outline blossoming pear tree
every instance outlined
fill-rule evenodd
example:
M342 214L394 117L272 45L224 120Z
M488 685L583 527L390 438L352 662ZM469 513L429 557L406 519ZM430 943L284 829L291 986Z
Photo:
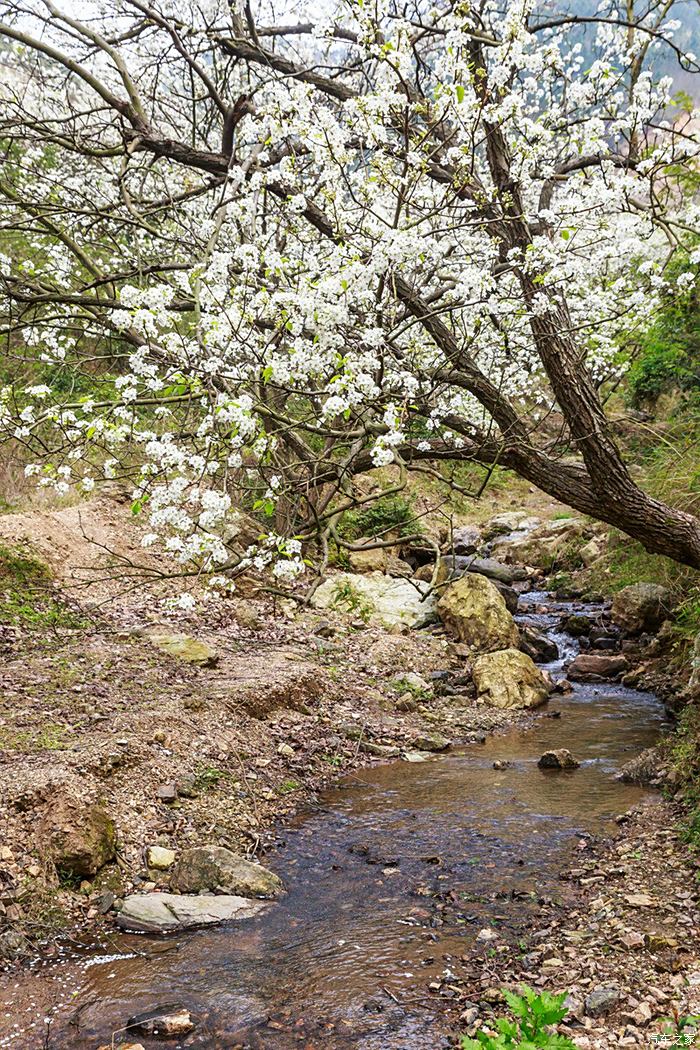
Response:
M114 477L127 480L147 527L143 544L169 552L185 572L206 572L223 584L252 564L270 564L283 582L304 571L303 556L322 565L342 512L372 498L358 481L370 469L392 465L388 491L398 491L412 472L425 471L449 488L458 463L506 467L574 508L618 527L653 550L700 568L700 521L652 498L634 484L603 408L605 393L664 302L691 294L699 272L698 118L656 68L698 69L668 0L603 4L586 16L518 0L397 4L396 0L343 0L272 17L219 0L99 0L81 5L43 0L2 0L0 122L5 164L0 175L0 308L5 357L15 379L1 392L0 427L30 451L29 473L61 492ZM230 538L237 505L251 507L261 521L261 540L241 551Z

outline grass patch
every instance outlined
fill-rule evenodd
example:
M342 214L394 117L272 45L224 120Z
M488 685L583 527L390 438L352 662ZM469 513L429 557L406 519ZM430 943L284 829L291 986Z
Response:
M36 631L67 629L85 629L89 624L88 620L69 605L56 591L51 571L47 565L24 547L11 547L0 543L0 622Z
M47 723L37 730L17 730L0 726L0 751L15 751L25 753L33 753L43 751L56 751L65 750L71 746L66 739L69 729L68 725Z

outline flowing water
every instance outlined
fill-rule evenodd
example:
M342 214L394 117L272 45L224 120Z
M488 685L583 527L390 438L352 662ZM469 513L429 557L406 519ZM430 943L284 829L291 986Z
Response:
M490 925L502 939L514 941L537 912L539 899L561 897L560 869L568 864L581 836L607 832L613 817L640 800L642 790L614 779L621 764L655 741L665 716L654 696L615 684L578 684L570 695L553 697L531 728L509 731L418 764L397 762L366 769L323 795L319 809L297 818L266 862L283 877L289 893L258 918L238 926L191 933L173 941L120 936L109 960L90 959L73 1024L59 1018L51 1047L93 1050L135 1013L169 1001L185 1004L200 1020L194 1036L182 1044L213 1048L241 1047L271 1050L360 1047L364 1050L434 1050L447 1044L427 984L473 943L480 930ZM565 607L540 594L523 595L530 608L549 600L548 612L518 617L545 629L559 645L561 659L547 668L561 678L562 664L578 650L576 641L556 630ZM536 761L545 749L568 747L582 763L574 773L541 771ZM508 768L495 770L493 762L509 762ZM440 909L441 896L451 907Z

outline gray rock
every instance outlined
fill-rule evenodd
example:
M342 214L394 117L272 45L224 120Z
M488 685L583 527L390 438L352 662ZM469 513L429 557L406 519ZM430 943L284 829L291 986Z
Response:
M405 627L417 629L434 621L436 600L428 583L393 578L388 576L339 573L326 579L312 596L311 603L314 608L344 612L355 617L360 616L368 622L388 629Z
M567 748L545 751L538 761L538 767L544 769L572 770L578 768L580 764Z
M170 882L171 888L182 893L210 892L224 894L231 894L248 898L269 898L277 896L283 888L281 880L269 870L238 856L223 846L205 846L187 850L182 853L173 871Z
M150 893L141 895L135 894L126 897L116 920L118 926L128 932L151 933L161 933L178 932L189 928L211 925L231 920L247 919L256 915L267 906L264 902L233 895L180 895L165 893Z
M492 580L508 585L526 579L528 575L527 570L521 566L507 565L495 559L447 555L441 559L450 577L459 578L468 572L484 576Z
M481 532L477 525L467 524L454 529L452 536L451 550L458 555L469 555L475 553L482 541Z
M600 1017L605 1015L611 1011L618 1003L620 999L620 993L618 989L614 987L597 987L591 991L585 1000L585 1013L591 1017Z
M624 588L615 595L612 606L611 615L614 623L629 634L635 635L643 632L656 630L667 617L672 606L671 593L668 588L652 583L637 583Z
M419 751L432 752L443 751L450 747L450 743L449 739L436 732L432 733L428 733L415 737L412 741L413 747Z
M556 643L534 628L527 625L520 625L520 649L535 661L545 663L557 660L560 655Z

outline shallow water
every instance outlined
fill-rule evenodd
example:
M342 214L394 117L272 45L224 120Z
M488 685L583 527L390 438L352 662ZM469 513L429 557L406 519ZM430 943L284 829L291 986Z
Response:
M640 800L643 790L614 780L620 765L656 740L665 715L653 695L608 684L575 686L573 694L551 699L532 728L513 730L417 764L397 762L366 769L323 795L319 809L298 818L285 832L283 843L264 861L284 878L289 893L261 917L236 927L197 932L172 941L122 936L114 941L120 957L89 965L72 1024L62 1017L52 1031L54 1048L95 1048L120 1028L131 1014L165 1002L185 1003L201 1020L194 1037L182 1045L264 1048L360 1047L364 1050L435 1050L446 1043L426 984L469 946L483 927L492 925L503 939L515 940L537 910L537 899L561 896L560 868L571 863L571 852L582 835L606 832L613 817ZM582 763L571 773L538 770L537 760L544 750L567 746ZM570 660L577 643L554 629L564 606L555 607L545 616L528 614L524 618L547 628ZM449 894L451 906L444 914L435 908L434 893ZM494 761L509 761L507 770L494 770ZM548 667L561 677L561 660ZM545 595L530 595L524 600L539 603Z

